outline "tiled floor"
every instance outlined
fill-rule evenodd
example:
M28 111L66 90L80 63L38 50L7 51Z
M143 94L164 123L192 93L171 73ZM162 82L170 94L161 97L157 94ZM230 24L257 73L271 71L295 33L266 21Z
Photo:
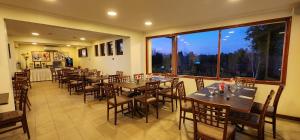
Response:
M29 94L32 105L32 110L28 112L28 121L32 138L32 140L95 140L137 140L141 139L148 140L189 140L193 139L193 131L192 124L189 120L184 124L182 130L178 130L178 112L173 113L168 109L160 109L159 120L155 118L154 110L151 110L151 113L148 124L145 123L145 118L133 118L119 114L118 123L117 127L113 123L113 119L112 114L110 121L106 121L106 106L105 101L95 101L90 97L87 104L83 104L83 95L74 95L70 96L66 89L60 89L56 83L46 82L39 82L37 83L33 83L33 88L31 89ZM285 140L299 139L300 135L300 123L278 119L278 134L277 139L287 139ZM0 140L22 140L27 138L21 129L0 135ZM271 127L267 123L266 128L266 139L272 139ZM246 140L255 138L242 134L238 133L236 139ZM252 130L246 130L249 132L257 132Z

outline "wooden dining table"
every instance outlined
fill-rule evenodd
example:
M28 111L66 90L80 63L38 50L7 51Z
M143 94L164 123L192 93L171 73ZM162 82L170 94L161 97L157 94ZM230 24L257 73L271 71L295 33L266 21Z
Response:
M217 93L211 97L207 86L199 91L197 91L189 95L187 95L187 98L203 101L211 103L227 105L231 106L231 108L232 110L246 113L249 113L254 102L254 100L257 89L256 87L252 88L244 87L240 87L242 88L238 89L233 93L227 89L224 90L224 93ZM211 85L208 87L213 87L218 88L219 83L215 83Z
M0 105L4 105L8 104L9 94L10 93L0 93Z
M147 82L154 81L161 81L159 82L164 83L171 82L172 80L172 78L156 77L152 77L150 81L150 79L148 80L139 80L139 82L136 81L132 82L128 82L114 83L114 86L119 87L125 88L127 89L134 90L140 88L145 87Z

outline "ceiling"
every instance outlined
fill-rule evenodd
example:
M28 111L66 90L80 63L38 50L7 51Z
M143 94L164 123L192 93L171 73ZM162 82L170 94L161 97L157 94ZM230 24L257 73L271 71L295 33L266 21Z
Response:
M145 31L161 29L180 26L199 24L238 17L275 11L285 9L291 9L296 2L300 2L300 0L0 0L0 3L25 8L32 9L45 12L74 18L84 20L96 22L119 27L141 31ZM106 16L106 12L111 9L117 11L118 15L114 18ZM146 20L151 20L154 24L150 27L145 27L144 23Z
M27 22L12 20L8 20L6 19L5 21L7 29L8 36L25 37L29 37L33 36L31 34L32 32L36 32L40 34L38 37L47 39L63 41L81 41L80 38L82 37L86 38L85 42L92 42L107 38L115 37L117 36L113 35L102 33L88 31L72 29L53 26L46 25Z

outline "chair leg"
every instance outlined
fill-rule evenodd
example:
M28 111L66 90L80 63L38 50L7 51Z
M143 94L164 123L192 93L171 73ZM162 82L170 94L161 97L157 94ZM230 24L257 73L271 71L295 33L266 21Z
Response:
M124 115L124 107L122 103L121 108L122 115Z
M115 118L114 119L114 124L117 125L117 106L115 106L114 109L115 110L114 113Z
M132 101L130 104L132 119L134 116L134 107Z
M146 108L146 123L148 123L148 115L149 109L149 105L147 103Z
M172 112L174 112L173 101L172 97L171 99L171 106Z
M29 127L28 127L27 119L26 118L22 122L23 127L25 127L27 135L29 140L30 139L30 132L29 132ZM23 123L24 123L24 124ZM24 129L24 128L23 129Z
M84 103L86 103L86 93L84 91Z
M107 121L109 121L109 104L107 102Z
M276 116L272 117L272 124L273 134L273 138L276 139L276 117L274 117Z
M179 115L180 113L179 118L179 131L181 128L181 123L182 115L182 111L180 109L180 111Z
M183 117L183 123L185 123L186 113L184 110Z
M158 100L156 103L156 115L157 115L156 117L158 120L159 116L158 105Z

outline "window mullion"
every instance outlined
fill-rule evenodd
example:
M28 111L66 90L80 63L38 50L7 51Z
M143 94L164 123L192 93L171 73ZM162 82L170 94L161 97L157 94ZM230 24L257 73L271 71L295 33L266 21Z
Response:
M221 30L219 30L218 41L218 51L217 66L217 76L216 74L217 79L220 79L220 68L221 54Z

